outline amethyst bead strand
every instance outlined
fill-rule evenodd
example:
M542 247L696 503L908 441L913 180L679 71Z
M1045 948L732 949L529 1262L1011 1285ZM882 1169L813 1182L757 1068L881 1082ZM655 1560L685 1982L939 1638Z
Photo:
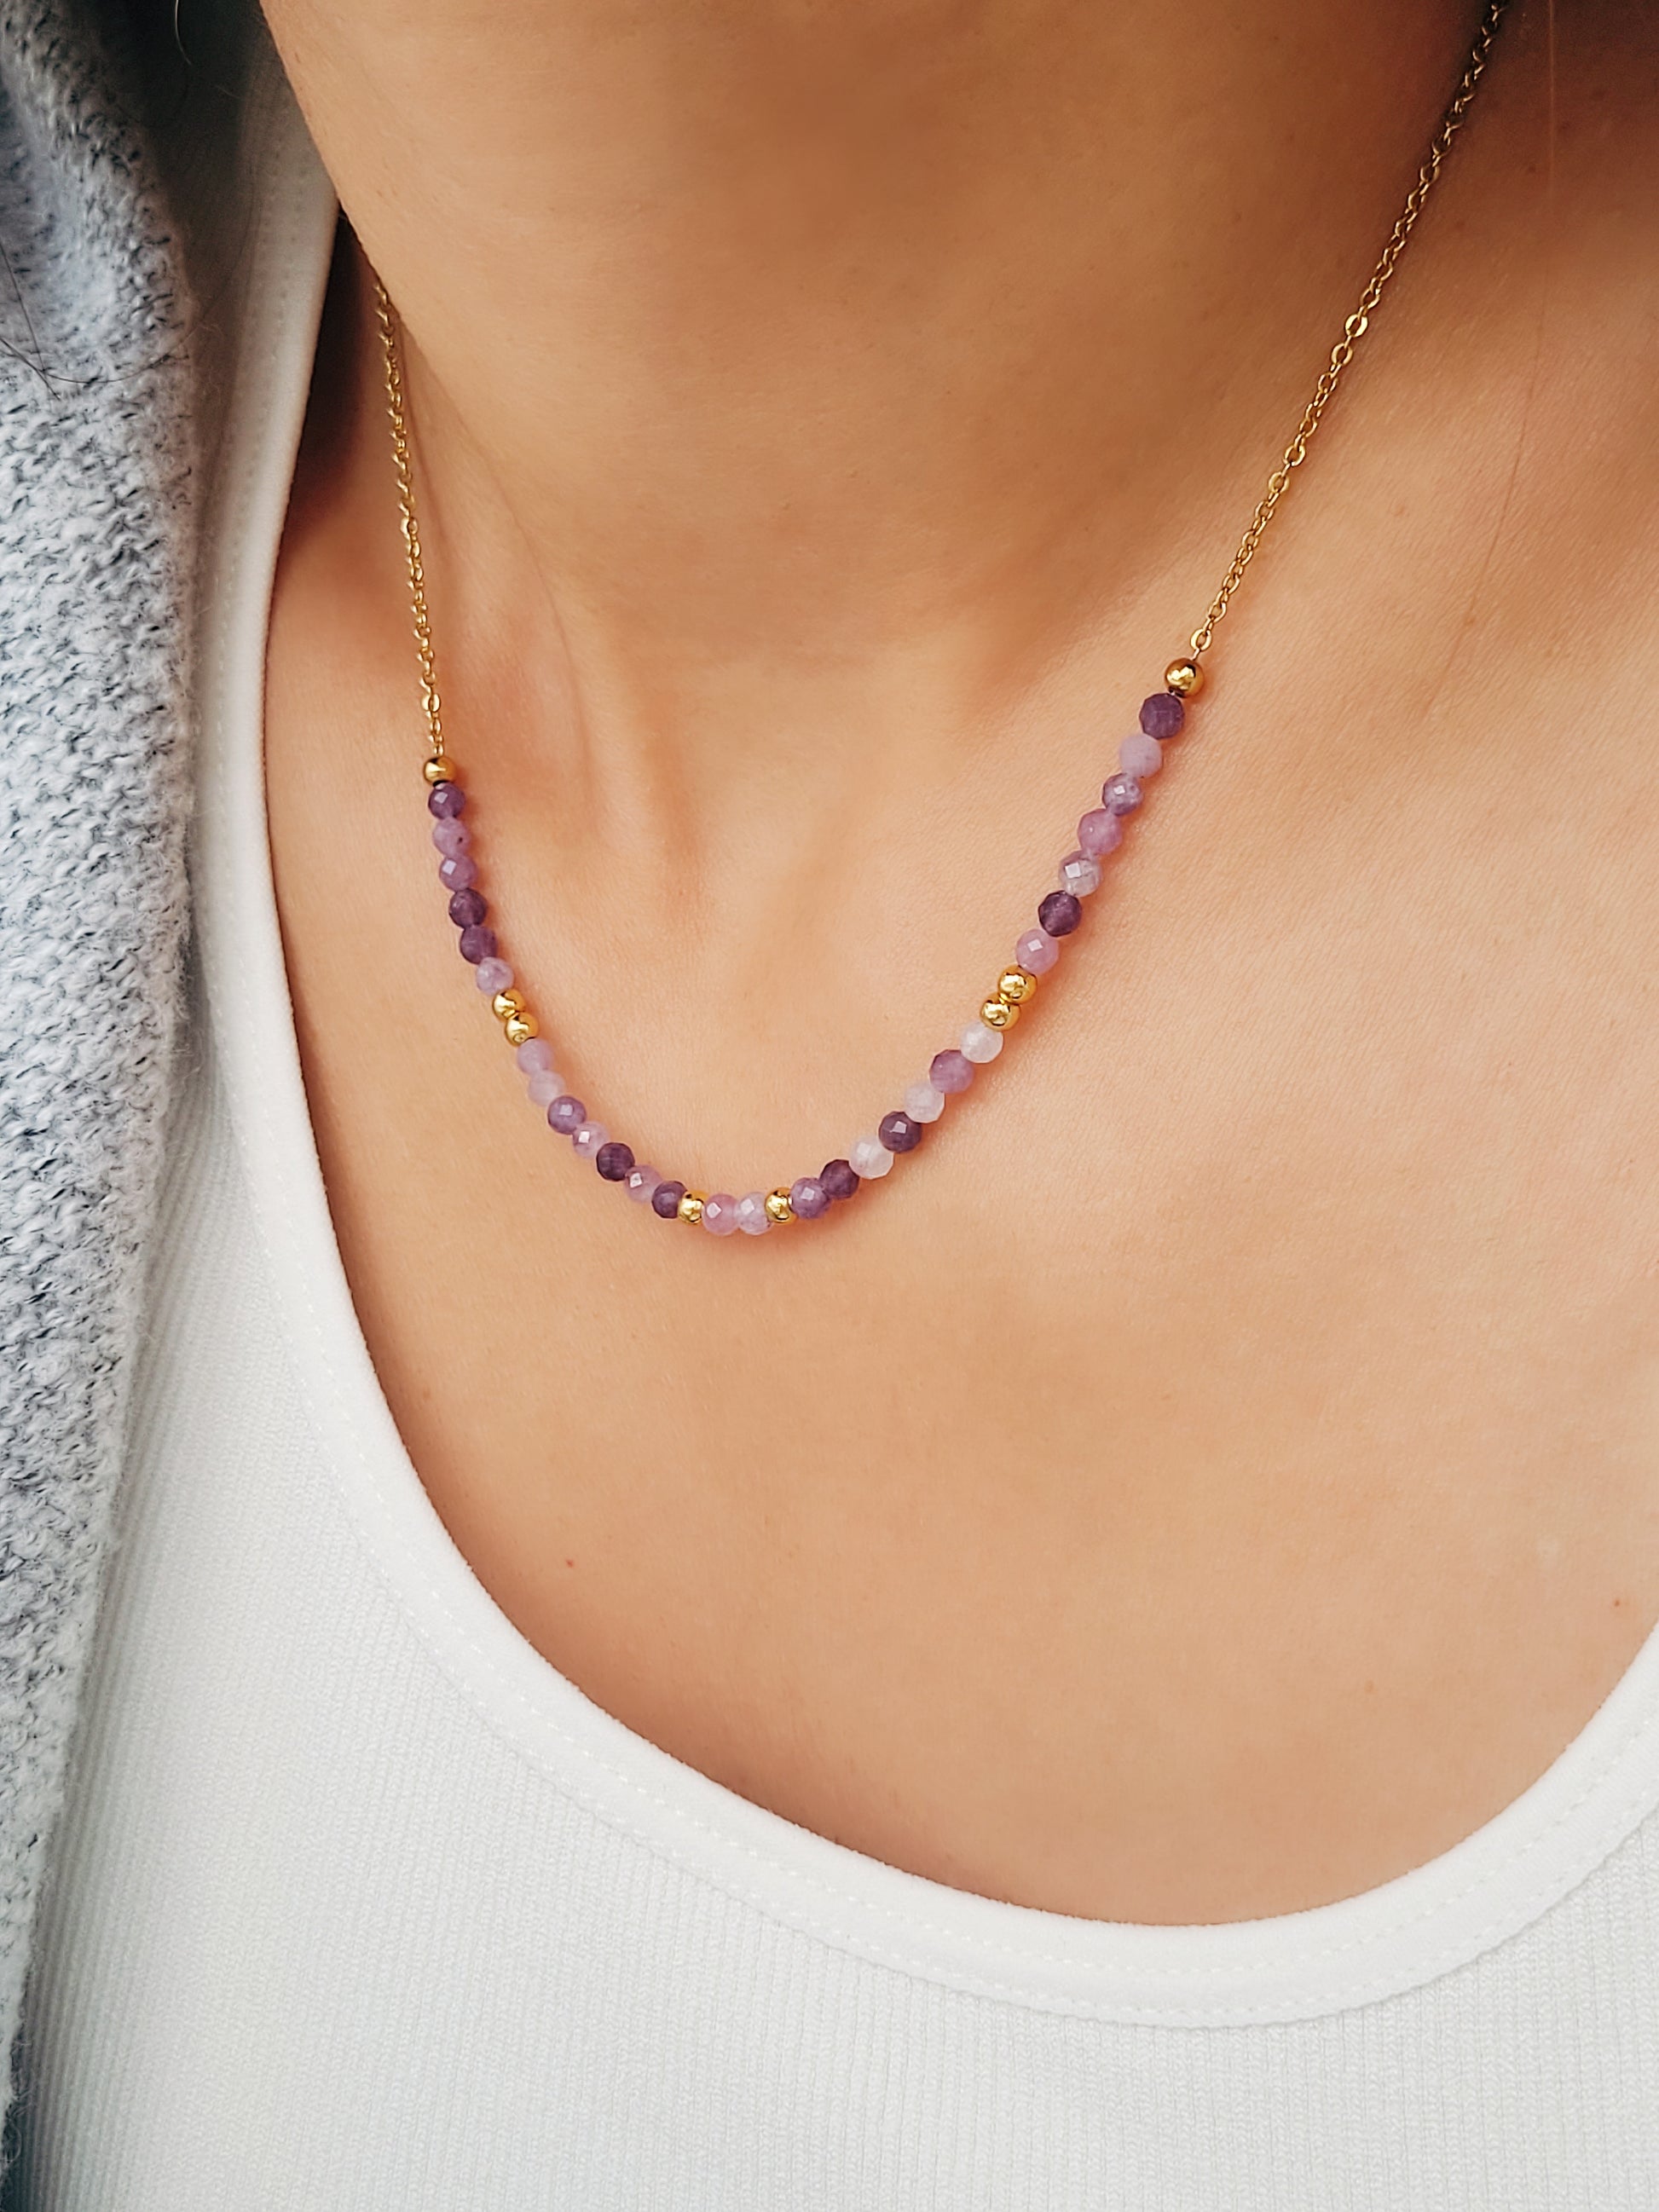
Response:
M847 1158L838 1158L827 1163L820 1171L818 1183L830 1200L836 1202L844 1202L855 1195L860 1188L861 1179Z
M895 1110L884 1116L878 1126L878 1133L881 1143L890 1154L902 1155L915 1150L921 1143L924 1132L922 1123L906 1111Z
M448 912L451 921L462 929L483 923L489 911L488 904L482 893L469 885L453 890L448 902Z
M1039 904L1038 921L1042 930L1052 938L1062 938L1074 932L1082 920L1082 908L1079 900L1069 891L1056 890L1048 894Z
M593 1154L596 1170L603 1180L614 1182L624 1182L635 1167L635 1154L625 1142L612 1140L600 1145Z
M1149 737L1161 740L1174 737L1182 730L1185 719L1185 707L1182 699L1170 691L1165 690L1151 696L1143 702L1139 717L1142 732Z
M478 873L477 864L470 855L465 854L458 857L441 860L439 868L440 879L446 890L453 892L465 890L476 884Z
M459 948L463 959L476 966L497 956L498 947L495 932L486 925L479 924L462 927L459 939Z
M815 1219L829 1210L831 1200L820 1178L805 1177L799 1179L791 1186L789 1194L792 1211L800 1219Z
M428 804L429 813L440 819L455 819L464 812L466 803L465 793L459 783L441 780L428 787Z
M659 1218L677 1219L680 1201L685 1196L686 1186L679 1181L660 1180L651 1194L649 1202L653 1211Z

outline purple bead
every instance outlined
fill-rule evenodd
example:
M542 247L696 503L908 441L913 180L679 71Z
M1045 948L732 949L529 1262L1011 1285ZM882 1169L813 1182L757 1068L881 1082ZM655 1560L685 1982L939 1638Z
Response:
M1064 857L1059 866L1060 889L1080 897L1091 896L1098 889L1102 879L1102 869L1099 862L1079 851Z
M1115 815L1124 815L1139 807L1142 800L1141 787L1136 778L1120 771L1109 777L1103 787L1102 798L1103 807Z
M477 865L468 854L453 859L447 859L441 861L439 872L441 880L446 890L453 892L466 890L476 883L478 872Z
M445 858L459 858L467 854L471 844L471 830L460 819L441 818L435 822L431 833L432 843Z
M586 1121L586 1108L580 1100L569 1094L565 1094L552 1101L548 1109L547 1116L549 1126L559 1134L571 1136Z
M474 925L462 928L459 942L462 958L476 966L497 955L498 946L495 933L486 925Z
M843 1157L829 1161L821 1170L817 1180L825 1194L833 1201L845 1201L855 1195L862 1180Z
M515 1048L515 1065L526 1075L535 1072L549 1070L553 1066L553 1053L550 1042L544 1037L537 1037L526 1041Z
M1123 739L1120 746L1120 767L1125 773L1141 780L1157 773L1162 766L1162 745L1158 738L1142 732L1134 732Z
M482 893L471 886L455 890L448 902L449 918L457 927L465 930L483 922L489 911L488 903Z
M1078 824L1078 842L1080 852L1089 859L1098 860L1114 850L1121 843L1123 833L1119 815L1104 806L1085 814Z
M1016 963L1038 976L1050 972L1059 961L1060 945L1047 932L1040 928L1035 928L1022 934L1016 945Z
M585 1158L595 1158L608 1143L608 1133L602 1124L585 1120L572 1133L571 1142L579 1157Z
M700 1225L711 1235L724 1237L733 1233L738 1227L737 1199L731 1194L717 1193L709 1195L704 1202Z
M428 802L429 813L439 819L455 819L464 812L466 803L465 793L459 785L448 781L442 781L429 787Z
M757 1237L769 1233L773 1224L765 1206L766 1194L754 1190L735 1201L735 1225L746 1234Z
M902 1110L895 1110L884 1115L878 1126L878 1133L881 1143L889 1152L904 1154L912 1151L921 1143L924 1130L924 1125Z
M526 1094L531 1103L544 1112L556 1098L563 1094L565 1087L564 1078L556 1070L550 1068L534 1070L529 1076L526 1085Z
M664 1180L658 1170L649 1164L636 1164L626 1179L626 1187L629 1198L638 1203L648 1202Z
M634 1169L635 1158L631 1148L625 1142L612 1140L600 1146L594 1153L594 1165L601 1178L612 1182L624 1182Z
M937 1054L929 1066L929 1079L934 1088L948 1097L967 1091L973 1080L975 1070L972 1063L958 1049L951 1048Z
M790 1188L791 1209L796 1217L805 1219L817 1218L827 1212L831 1201L820 1180L812 1176L798 1179Z
M484 960L477 964L475 980L480 991L493 995L511 988L514 981L514 972L507 963L497 957Z
M667 1180L659 1182L651 1194L650 1201L653 1212L659 1217L670 1220L677 1218L679 1203L685 1194L686 1186L681 1182Z
M1142 703L1139 716L1140 729L1148 736L1161 740L1173 737L1181 732L1184 725L1185 708L1182 700L1176 695L1165 691L1152 695Z
M1070 892L1056 890L1048 894L1041 902L1038 910L1039 925L1051 938L1061 938L1074 932L1079 925L1083 911L1080 901Z

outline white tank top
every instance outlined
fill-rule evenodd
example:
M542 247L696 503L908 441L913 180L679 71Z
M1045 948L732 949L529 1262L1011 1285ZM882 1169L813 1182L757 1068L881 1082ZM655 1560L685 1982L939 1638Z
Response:
M191 1068L179 1118L116 1564L30 2002L20 2194L31 2212L873 2212L1160 2208L1170 2212L1614 2212L1659 2205L1659 1636L1544 1778L1499 1817L1432 1863L1350 1901L1264 1923L1190 1929L1091 1923L953 1893L805 1832L699 1776L602 1713L523 1642L465 1568L427 1500L375 1382L334 1245L299 1072L266 854L260 754L263 643L271 573L307 382L334 205L281 92L281 126L262 171L209 587L197 881L199 957Z

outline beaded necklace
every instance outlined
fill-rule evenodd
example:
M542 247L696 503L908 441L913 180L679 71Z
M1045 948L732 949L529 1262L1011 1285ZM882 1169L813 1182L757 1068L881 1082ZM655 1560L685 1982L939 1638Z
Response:
M514 1050L532 1103L605 1182L618 1185L659 1216L725 1237L739 1231L756 1237L793 1221L820 1218L918 1148L927 1130L999 1055L1085 916L1085 907L1162 763L1164 745L1179 735L1206 678L1201 661L1392 276L1482 78L1507 0L1487 0L1462 78L1393 230L1255 510L1204 619L1139 710L1139 727L1122 740L1099 802L1079 821L1076 848L1059 862L1056 882L1038 902L1035 925L1017 939L1013 957L954 1044L937 1053L896 1108L817 1172L763 1192L708 1194L659 1172L592 1117L556 1068L553 1049L502 951L479 880L460 769L447 749L417 520L398 321L383 285L374 282L386 392L428 748L423 770L434 847L460 952Z

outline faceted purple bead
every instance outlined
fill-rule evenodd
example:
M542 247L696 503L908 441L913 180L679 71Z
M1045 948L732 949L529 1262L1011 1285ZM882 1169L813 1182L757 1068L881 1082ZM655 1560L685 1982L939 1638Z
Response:
M913 1151L921 1142L924 1133L924 1125L902 1110L896 1110L885 1115L878 1125L878 1134L881 1143L888 1152L901 1155Z
M565 1094L552 1101L548 1109L547 1116L549 1126L559 1134L571 1136L587 1121L586 1108L580 1100L569 1094Z
M796 1217L805 1219L817 1218L827 1212L831 1201L820 1180L811 1176L797 1179L790 1188L791 1209Z
M1103 807L1115 815L1125 815L1140 805L1143 795L1139 780L1121 771L1109 777L1103 787L1102 797Z
M550 1070L553 1066L552 1046L547 1038L537 1037L526 1041L515 1048L515 1063L519 1069L527 1075L534 1072Z
M1185 707L1180 696L1164 690L1152 695L1143 702L1139 715L1140 728L1147 736L1161 740L1176 736L1184 727Z
M471 843L471 831L467 825L459 819L446 817L435 821L431 833L432 843L445 858L459 858L468 853Z
M685 1194L686 1186L679 1181L665 1180L659 1182L651 1194L650 1203L653 1212L661 1218L671 1219L677 1218L679 1203Z
M462 928L459 942L462 958L475 965L496 956L498 948L495 933L486 925L474 925Z
M491 995L511 988L514 981L514 972L508 963L498 957L481 961L476 968L475 981L479 990Z
M474 888L465 887L453 891L448 902L449 919L461 929L468 929L483 921L489 911L488 903L482 893Z
M453 892L467 889L476 883L478 872L477 864L470 855L463 854L458 857L441 860L439 870L440 878L446 890Z
M821 1170L817 1180L823 1190L832 1201L844 1201L855 1195L862 1180L843 1157L829 1161Z
M1123 831L1118 814L1103 805L1084 815L1078 824L1079 850L1089 859L1097 860L1115 850L1122 842Z
M608 1143L608 1133L602 1124L585 1120L572 1133L571 1142L579 1157L585 1158L595 1158Z
M1081 897L1091 896L1099 887L1103 876L1100 862L1079 851L1065 856L1059 865L1060 889Z
M1042 929L1051 937L1061 938L1075 931L1080 924L1083 911L1080 901L1070 892L1056 890L1048 894L1039 904L1038 921Z
M529 1074L526 1085L526 1095L531 1103L544 1112L556 1098L563 1094L565 1087L564 1079L559 1072L550 1068L537 1069Z
M1059 944L1042 928L1035 928L1023 933L1016 945L1016 961L1032 973L1040 975L1049 973L1057 963L1060 953Z
M972 1063L958 1049L951 1048L937 1054L929 1066L929 1079L934 1088L948 1097L967 1091L974 1079L975 1070Z
M704 1200L700 1225L711 1235L724 1237L733 1233L738 1227L737 1199L732 1194L716 1193L711 1194Z
M745 1194L735 1202L734 1215L736 1226L750 1236L757 1237L769 1233L773 1224L765 1206L766 1193L754 1191Z
M429 787L428 803L429 813L441 819L453 819L459 817L465 810L466 803L465 793L459 785L447 781L442 781Z
M625 1142L612 1140L600 1146L594 1153L594 1164L601 1178L612 1182L624 1182L635 1167L635 1156L631 1148Z

